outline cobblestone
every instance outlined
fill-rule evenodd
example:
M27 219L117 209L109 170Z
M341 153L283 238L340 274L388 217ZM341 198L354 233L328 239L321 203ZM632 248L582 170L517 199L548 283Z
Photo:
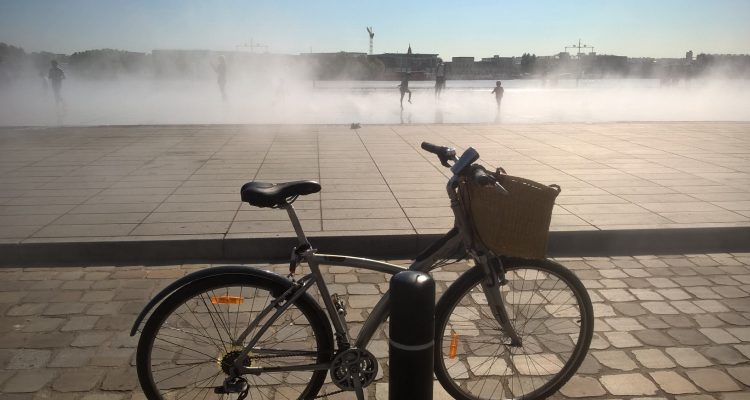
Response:
M627 332L605 332L604 334L610 343L615 347L620 348L624 348L637 347L642 345L642 343L636 339L633 335Z
M83 367L89 365L89 362L94 354L94 350L90 349L83 349L67 348L59 351L50 363L50 367Z
M643 375L638 373L631 373L629 374L607 375L601 377L601 381L605 388L611 393L615 395L626 395L630 396L637 395L652 395L656 394L657 390L656 386L647 378Z
M643 302L642 306L654 314L680 314L677 310L671 306L666 302Z
M739 390L741 388L732 379L732 378L722 371L715 369L698 369L696 370L688 370L687 374L694 383L705 390L711 392L718 392Z
M91 365L106 367L118 367L127 365L134 354L134 350L130 348L106 348L104 349L98 349L96 357L92 357Z
M8 363L5 368L10 370L19 369L36 369L44 367L51 357L51 351L47 350L25 350L17 351L12 359Z
M697 393L698 389L689 381L675 372L671 371L659 371L650 373L650 375L662 390L670 394L676 394Z
M573 398L598 397L604 396L606 392L598 380L592 377L584 377L574 376L561 390L562 395Z
M643 349L639 350L633 350L633 353L639 363L643 366L649 369L661 369L672 368L675 366L674 362L661 351L657 349Z
M135 389L137 385L137 378L132 373L130 369L121 369L112 369L108 370L107 374L101 386L102 390L109 391L109 390L116 391L129 391Z
M609 368L616 369L622 371L630 371L637 368L637 366L627 355L624 351L594 351L592 354L600 363Z
M693 329L668 329L667 333L678 341L681 345L689 345L694 346L710 344L710 341L703 335L700 332Z
M595 303L595 334L590 351L574 378L552 398L641 399L687 399L744 400L750 377L750 295L744 295L743 285L750 285L750 273L731 256L670 257L574 258L563 260L591 285L590 294ZM152 267L128 267L121 269L97 269L79 268L37 271L26 280L20 281L27 270L1 270L2 279L15 279L15 285L0 279L0 399L27 400L142 399L133 365L137 338L128 335L133 320L150 296L189 269L202 267L165 266L149 272ZM387 275L377 273L362 274L350 268L330 268L330 291L345 294L348 310L347 318L354 333L360 329L369 310L388 287ZM381 376L387 377L388 337L381 331L368 348L381 360ZM441 291L461 274L462 269L450 266L435 273ZM369 400L387 398L386 380L379 380L369 391ZM715 273L703 269L729 266L744 270L728 269ZM449 399L441 387L436 393L436 399ZM52 276L51 282L39 278L44 275ZM270 266L282 272L286 266ZM332 398L351 398L341 394Z
M737 380L746 386L750 387L750 366L744 366L740 367L731 367L727 369L728 373Z
M692 348L667 348L666 350L667 354L673 358L681 367L704 367L712 365L712 363L702 355Z
M98 388L104 374L104 370L88 368L82 369L71 370L65 371L58 377L52 385L52 389L59 392L87 392L92 390Z
M661 331L659 330L641 330L641 331L632 332L640 341L647 345L664 347L669 346L673 346L676 344L675 341Z
M735 365L747 362L749 360L741 354L739 352L728 346L713 346L703 350L703 354L714 361L718 364L731 365Z
M61 331L80 331L89 330L93 329L97 322L99 318L98 316L73 316L61 327Z
M725 330L720 328L703 328L699 331L715 343L720 344L734 343L738 343L741 341Z
M49 383L55 377L55 372L50 370L40 369L42 370L24 371L16 372L13 376L6 380L2 391L5 393L33 393L39 391Z

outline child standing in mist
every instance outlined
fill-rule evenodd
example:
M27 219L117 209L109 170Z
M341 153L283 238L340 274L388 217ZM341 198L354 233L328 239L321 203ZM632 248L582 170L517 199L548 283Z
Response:
M403 100L405 93L409 92L408 102L411 103L411 98L412 94L408 87L409 81L408 82L409 77L409 73L405 73L402 80L400 85L398 85L398 86L400 90L400 103L402 111L403 109Z
M495 101L497 101L497 114L495 117L495 121L500 121L500 105L503 101L503 93L505 93L505 90L502 85L502 82L498 81L495 84L495 88L491 90L493 91L491 92L495 94Z
M445 64L441 61L438 65L436 69L435 97L438 100L442 91L445 87L446 82L445 69Z
M222 99L225 103L227 101L226 90L225 92L226 80L226 65L225 58L223 55L218 57L217 64L212 66L217 75L217 82L221 93Z
M504 88L501 85L501 81L496 81L496 86L493 90L492 93L496 94L495 95L497 104L497 108L496 121L500 121L500 112L501 104L504 92Z
M50 82L54 92L55 100L57 105L65 105L61 96L61 90L62 80L65 79L65 75L63 71L59 66L57 60L51 60L51 67L48 73L48 78Z
M499 111L504 92L504 88L501 85L501 81L497 81L496 83L496 87L493 89L492 93L494 93L496 98L497 105L498 111Z

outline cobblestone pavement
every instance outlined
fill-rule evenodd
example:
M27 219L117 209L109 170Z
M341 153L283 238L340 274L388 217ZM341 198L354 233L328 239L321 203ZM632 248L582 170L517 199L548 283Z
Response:
M555 397L564 398L723 400L747 399L750 386L750 254L706 254L696 255L558 259L584 281L595 304L595 335L589 355L578 373ZM5 400L35 399L90 400L142 399L133 365L136 339L128 336L131 325L145 302L161 288L189 271L207 267L203 264L153 267L134 266L118 267L0 269L0 397ZM326 271L332 292L346 295L352 329L357 330L372 305L387 288L387 275L357 272L348 268L332 267ZM433 273L441 292L457 277L464 264L452 264ZM383 327L369 348L381 361L381 368L387 376L387 343ZM387 399L387 382L382 378L368 389L370 399ZM435 398L449 398L436 383ZM282 272L287 268L281 265L264 266ZM333 398L354 398L349 392Z

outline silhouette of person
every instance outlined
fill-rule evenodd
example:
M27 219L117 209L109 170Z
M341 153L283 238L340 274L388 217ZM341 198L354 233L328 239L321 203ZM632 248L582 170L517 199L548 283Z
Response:
M217 81L222 97L223 101L227 101L226 90L225 88L226 84L226 63L225 58L222 54L217 60L218 64L212 66L217 75Z
M47 94L49 90L49 86L47 78L45 75L44 71L42 70L43 71L39 71L39 77L41 78L42 84L42 90L45 96Z
M409 81L409 73L405 73L401 82L398 86L400 90L400 101L401 109L403 109L403 100L405 93L409 92L408 102L411 103L411 99L412 93L409 89L408 87Z
M61 96L61 90L62 80L66 78L63 70L59 66L57 60L51 60L51 67L48 73L48 78L50 82L54 92L55 100L57 105L65 105Z
M497 106L497 111L496 120L500 121L500 112L501 104L504 93L504 89L501 85L501 81L497 81L496 83L496 87L493 89L492 93L494 93L496 98Z
M9 85L10 81L10 79L3 66L3 60L1 56L0 59L0 90L2 90Z
M445 87L446 80L445 69L445 65L440 61L436 69L435 98L439 98L442 91Z

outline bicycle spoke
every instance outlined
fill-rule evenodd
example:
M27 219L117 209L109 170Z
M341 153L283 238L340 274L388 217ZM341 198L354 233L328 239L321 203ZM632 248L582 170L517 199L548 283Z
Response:
M492 312L481 283L481 275L454 300L454 306L447 321L441 347L443 355L451 351L448 345L453 340L453 335L458 335L460 349L453 360L443 359L438 361L447 372L455 387L467 398L492 398L519 397L545 390L565 371L565 363L573 356L581 329L582 312L578 296L563 278L540 268L526 268L512 267L505 275L507 282L499 288L512 327L521 340L521 346L511 346L510 338ZM575 332L579 333L577 337L568 336Z
M154 353L149 369L154 387L166 399L200 400L233 397L214 393L213 388L223 385L229 371L227 362L234 362L241 349L234 340L258 315L272 300L271 291L260 286L256 287L230 283L196 291L175 306L164 318L155 332L151 349ZM263 367L266 372L256 375L246 375L249 387L249 398L268 399L299 398L314 381L322 383L325 378L325 371L315 371L312 366L317 364L320 351L317 347L318 330L311 325L309 317L294 302L275 320L258 340L256 346L248 352L245 367ZM310 370L288 371L283 369L292 366L309 366ZM248 340L253 337L251 331ZM331 348L326 353L333 353Z

